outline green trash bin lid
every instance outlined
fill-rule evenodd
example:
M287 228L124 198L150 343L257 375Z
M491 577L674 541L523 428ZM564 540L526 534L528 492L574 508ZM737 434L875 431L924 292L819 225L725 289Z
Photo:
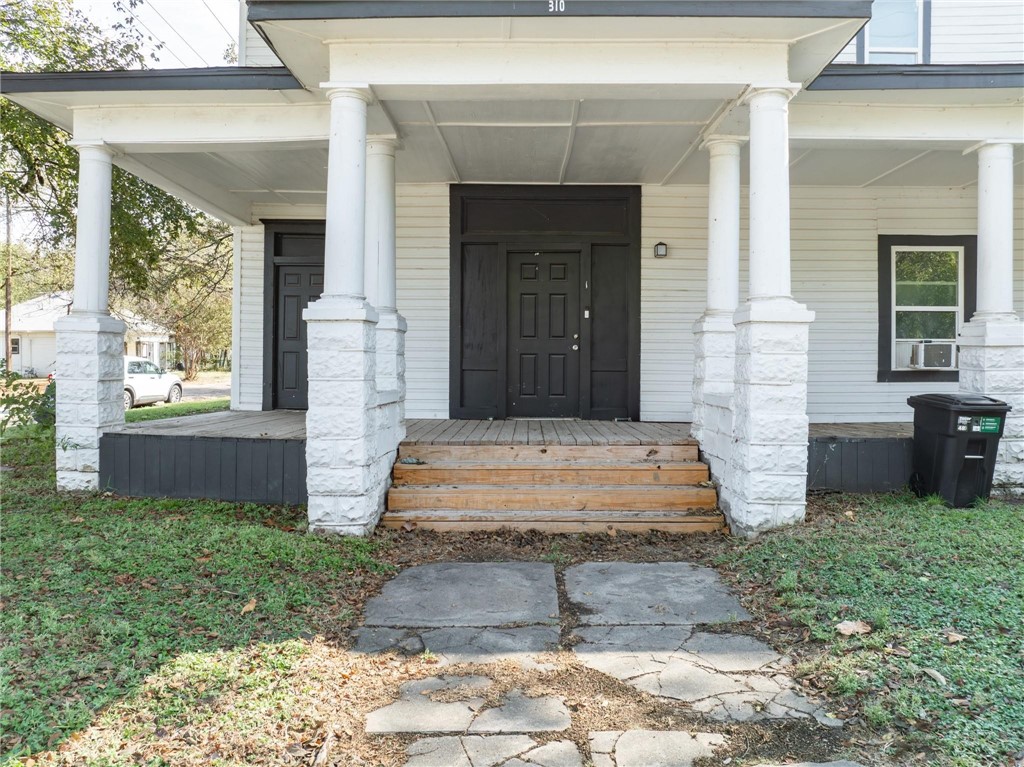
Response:
M922 406L951 411L961 411L1005 413L1012 409L1007 403L988 396L967 393L961 394L932 393L912 396L907 401L908 405L915 408Z

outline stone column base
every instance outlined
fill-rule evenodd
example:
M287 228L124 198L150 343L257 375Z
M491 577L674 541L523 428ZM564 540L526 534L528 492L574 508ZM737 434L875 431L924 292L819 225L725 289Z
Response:
M405 425L404 421L406 388L405 381L405 336L407 328L406 320L395 311L381 311L377 327L377 381L379 414L382 426L381 437L383 446L388 446L391 454L397 454L398 447L405 436Z
M99 439L104 432L124 423L123 393L124 389L123 349L125 324L109 315L88 315L72 313L56 320L56 476L58 489L68 491L94 491L99 489Z
M1012 408L1006 419L998 451L993 483L993 491L1018 496L1024 496L1024 322L1013 316L973 319L962 327L959 339L959 379L961 392L982 394L1007 402Z
M692 396L693 406L692 435L699 443L715 479L721 483L726 468L732 435L731 400L734 388L736 335L732 316L705 314L693 325L695 354Z
M377 313L363 301L329 295L309 305L303 315L307 325L309 387L306 446L309 530L313 532L365 535L374 529L382 513L391 468L388 445L383 443L376 384Z
M727 474L720 493L722 505L734 534L752 537L765 530L803 520L805 513L808 439L807 392L809 326L815 314L790 299L747 301L736 314L736 379L734 395L733 444Z

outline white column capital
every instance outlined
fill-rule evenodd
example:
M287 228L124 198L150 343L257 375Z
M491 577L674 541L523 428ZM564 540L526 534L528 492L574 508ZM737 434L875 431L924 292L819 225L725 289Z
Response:
M993 158L1012 159L1014 150L1014 142L995 139L982 141L972 145L961 153L965 156L969 154L976 153L981 157L982 155Z
M799 83L779 83L775 84L752 84L744 94L741 102L753 107L766 108L771 105L784 106L802 89Z
M73 139L67 143L78 151L80 155L102 160L112 161L115 151L102 140Z
M368 84L364 83L351 83L325 82L320 84L321 89L325 92L329 100L333 102L337 99L346 98L358 99L367 104L372 103L374 99L372 92Z
M749 139L745 136L733 135L712 135L704 138L700 146L701 149L709 152L712 156L721 155L739 155L741 145Z
M394 156L399 145L398 137L392 136L367 136L367 155L375 155Z

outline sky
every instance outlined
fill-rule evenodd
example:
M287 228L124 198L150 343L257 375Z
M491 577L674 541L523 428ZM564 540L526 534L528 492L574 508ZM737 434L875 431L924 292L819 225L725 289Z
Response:
M225 65L224 52L231 43L237 43L239 20L239 0L145 0L133 11L137 29L165 45L157 54L159 59L146 65L151 68L169 68L219 66ZM119 15L114 9L114 0L74 0L74 6L98 26L108 28L119 20Z

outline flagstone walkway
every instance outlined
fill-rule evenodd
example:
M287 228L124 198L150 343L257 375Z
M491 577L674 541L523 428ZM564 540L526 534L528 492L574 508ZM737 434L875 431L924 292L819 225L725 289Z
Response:
M569 643L582 664L658 698L684 702L711 721L730 723L778 719L808 719L827 727L841 727L843 723L803 696L789 675L789 660L758 639L732 630L730 625L751 618L714 570L685 563L589 563L567 569L564 575L565 596L579 614ZM585 763L600 767L690 767L694 760L728 744L728 736L712 732L636 730L591 732L578 744L561 735L573 725L572 713L560 695L529 695L520 689L508 689L495 697L492 679L482 674L444 673L402 684L397 700L367 715L368 734L421 733L408 747L406 767L578 767ZM354 632L356 652L380 652L392 649L408 654L433 653L439 665L516 663L522 670L544 671L553 667L543 654L559 649L561 617L555 571L551 564L527 563L451 563L417 566L400 573L366 606L364 626ZM828 767L859 767L849 762L831 762Z

